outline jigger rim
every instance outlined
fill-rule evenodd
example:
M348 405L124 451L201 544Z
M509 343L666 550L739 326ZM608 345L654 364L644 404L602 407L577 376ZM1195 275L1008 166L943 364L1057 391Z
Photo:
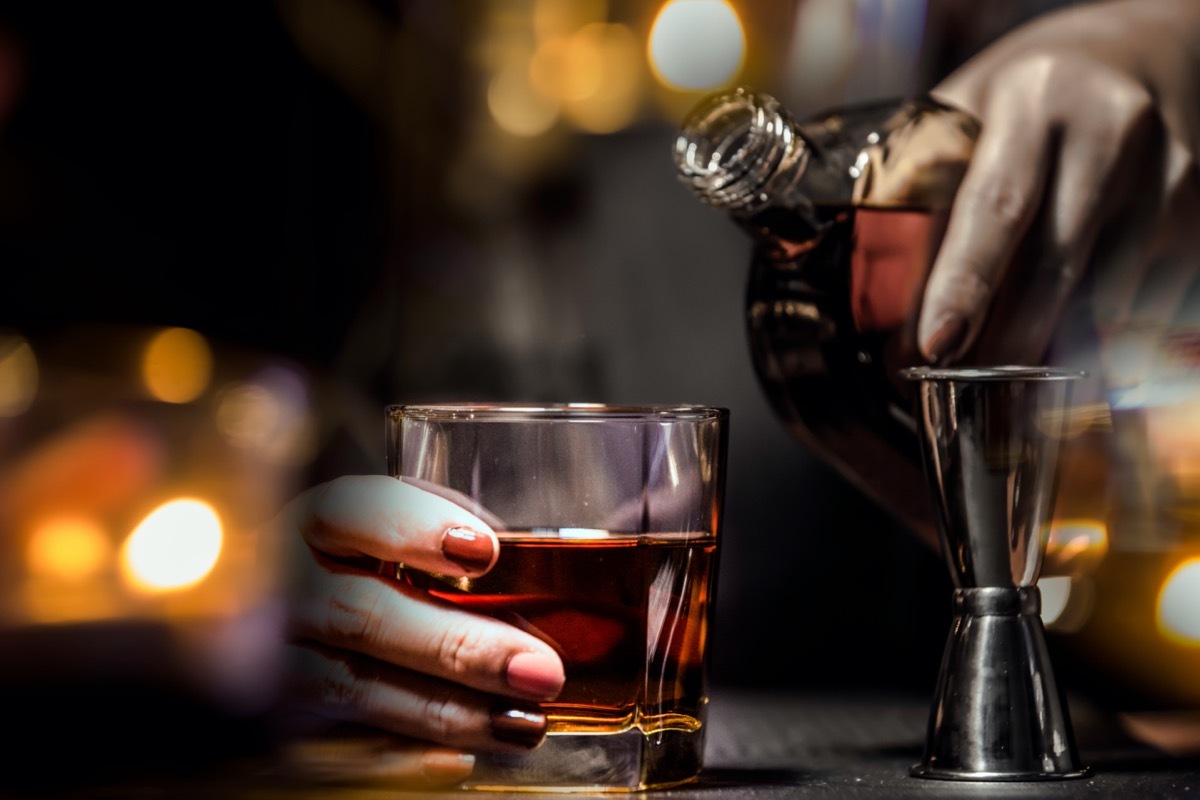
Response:
M1042 366L1002 365L989 367L913 367L900 370L900 375L908 380L921 381L1051 381L1074 380L1087 377L1087 371Z

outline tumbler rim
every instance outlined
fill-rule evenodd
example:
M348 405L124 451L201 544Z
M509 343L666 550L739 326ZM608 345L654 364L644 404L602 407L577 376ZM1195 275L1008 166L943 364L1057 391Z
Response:
M604 420L645 421L651 422L725 420L729 415L728 408L695 404L661 404L547 403L454 401L448 402L390 404L386 408L386 414L393 419L407 418L420 420L461 421L503 421L508 422L549 420L572 421L600 421Z
M1087 377L1087 371L1043 366L1001 365L988 367L913 367L900 370L899 374L905 379L916 381L1051 381L1074 380Z

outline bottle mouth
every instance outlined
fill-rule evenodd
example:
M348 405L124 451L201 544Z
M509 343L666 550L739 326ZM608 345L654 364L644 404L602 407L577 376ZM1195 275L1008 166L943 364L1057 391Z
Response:
M680 179L704 201L727 210L745 209L754 205L766 183L792 150L795 139L792 122L776 98L744 87L707 97L685 117L675 143L673 155Z

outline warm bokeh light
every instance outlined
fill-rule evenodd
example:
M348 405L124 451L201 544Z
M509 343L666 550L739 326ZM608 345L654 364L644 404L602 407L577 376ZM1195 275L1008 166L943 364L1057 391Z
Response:
M204 391L211 378L213 363L212 353L204 337L192 330L184 328L168 328L155 335L147 346L143 360L143 377L147 388L154 397L165 402L184 403L192 401Z
M529 63L513 62L496 72L489 85L487 95L488 108L497 125L506 132L521 137L534 137L546 132L555 124L559 115L559 105L536 89L531 81Z
M11 417L19 415L26 411L32 404L37 392L38 380L38 364L32 348L24 338L18 335L0 335L0 417Z
M1159 630L1167 637L1179 643L1200 647L1200 556L1185 561L1172 571L1164 582L1157 603L1157 619Z
M642 78L639 39L627 26L616 24L592 24L584 27L571 37L571 47L573 51L590 54L586 60L596 62L597 80L589 92L564 96L562 100L565 114L572 124L585 131L602 134L615 132L629 125L637 114Z
M253 383L238 383L225 388L219 393L216 410L216 426L223 436L236 446L248 448L258 448L270 441L274 434L281 412L280 403L266 387Z
M34 528L26 547L26 558L30 574L38 576L72 581L83 580L99 573L106 565L111 555L112 546L102 527L93 520L80 517L62 517L47 520Z
M315 422L308 411L307 394L302 380L292 372L278 366L264 371L254 381L230 383L218 392L215 410L215 424L221 435L233 446L252 452L270 462L284 464L304 464L315 455Z
M715 89L727 84L738 74L744 60L745 39L741 23L734 9L725 0L671 0L662 7L651 28L648 51L650 63L660 81L672 88L690 91L699 91Z
M604 0L535 0L532 18L533 29L539 41L544 41L573 32L588 24L606 21L608 14L608 3Z
M157 508L130 534L123 547L121 561L125 576L137 589L160 591L184 588L196 584L207 576L215 566L221 550L223 534L219 517L208 503L192 499L176 499Z
M600 87L603 76L602 56L594 42L578 34L571 36L560 36L551 38L542 43L535 52L530 63L530 80L535 89L552 101L573 101L584 100L595 94Z
M1060 519L1052 521L1048 534L1044 562L1044 573L1051 575L1076 574L1092 571L1108 552L1109 540L1107 525L1101 520L1084 518L1080 519Z
M1049 436L1063 440L1072 440L1090 430L1110 430L1112 425L1110 407L1106 402L1071 406L1061 410L1048 411L1042 416L1035 418L1035 422L1041 432Z

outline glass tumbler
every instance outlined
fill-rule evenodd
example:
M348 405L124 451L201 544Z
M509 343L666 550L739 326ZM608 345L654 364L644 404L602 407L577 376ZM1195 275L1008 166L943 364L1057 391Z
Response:
M451 492L491 522L502 544L497 564L481 578L443 580L402 569L398 577L418 582L432 593L471 609L517 619L550 643L563 658L567 681L557 701L543 705L549 720L547 740L529 754L477 754L476 767L466 787L493 790L581 790L634 791L689 782L701 769L706 717L706 650L712 616L726 466L728 410L698 406L657 406L456 404L391 406L386 410L388 468L390 475Z

